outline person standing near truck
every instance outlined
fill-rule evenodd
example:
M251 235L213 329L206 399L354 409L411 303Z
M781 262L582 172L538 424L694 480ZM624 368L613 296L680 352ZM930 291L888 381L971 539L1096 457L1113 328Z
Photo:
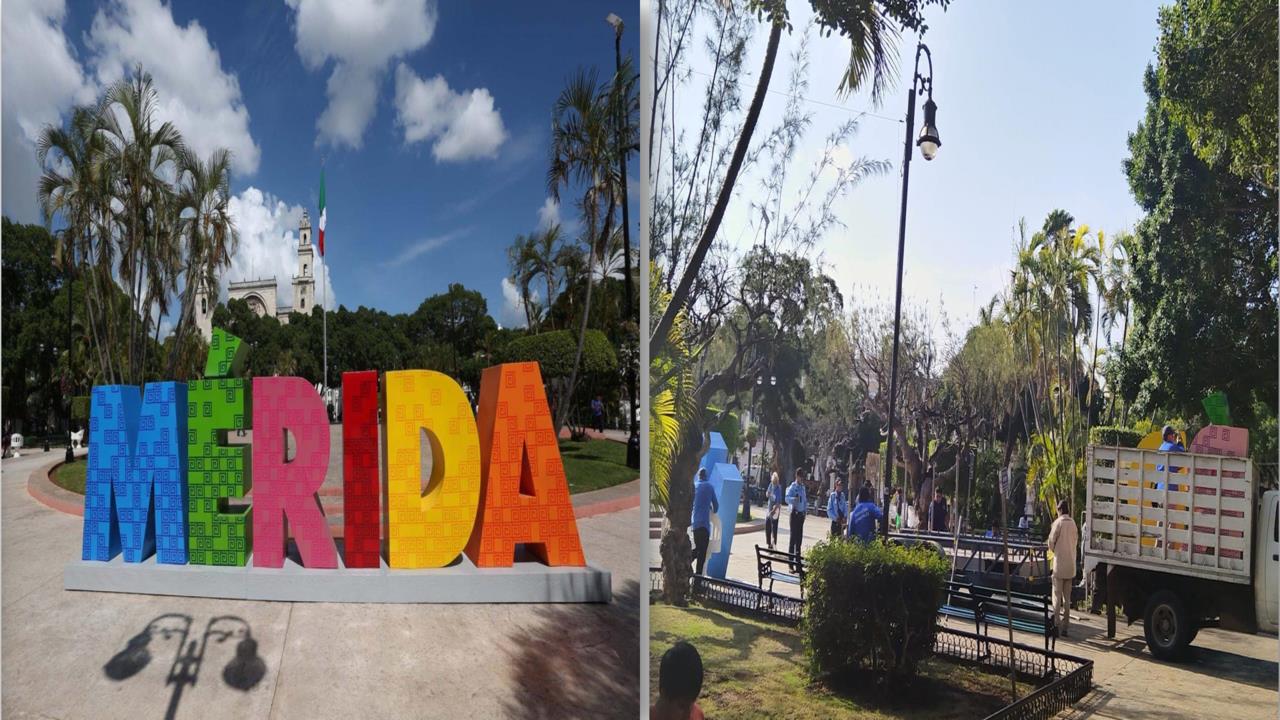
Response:
M1051 526L1047 542L1048 549L1053 553L1052 596L1054 618L1059 637L1067 637L1069 627L1072 586L1076 570L1076 553L1079 542L1079 534L1076 524L1069 514L1069 503L1065 499L1059 501L1057 505L1059 516Z

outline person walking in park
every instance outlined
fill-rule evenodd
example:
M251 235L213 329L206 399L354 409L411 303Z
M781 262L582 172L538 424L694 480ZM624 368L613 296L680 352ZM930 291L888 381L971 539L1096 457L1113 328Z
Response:
M592 399L590 405L593 421L593 426L597 432L602 434L604 430L604 405L602 396L598 395Z
M828 497L827 510L828 517L831 521L831 537L840 537L844 528L848 511L848 502L843 493L841 481L836 480L832 491Z
M790 520L789 553L797 556L801 554L803 537L803 528L808 507L807 492L801 480L801 472L797 471L794 480L788 488L786 494L786 500L791 509Z
M1052 589L1053 611L1059 637L1067 637L1070 619L1071 592L1076 569L1076 554L1079 541L1078 529L1070 515L1068 501L1064 499L1056 504L1059 516L1051 526L1047 542L1048 548L1053 554Z
M948 532L948 527L947 506L946 501L940 489L935 489L934 494L934 498L929 507L928 516L929 526L929 530L933 532Z
M773 471L766 493L767 510L765 527L766 535L766 544L770 549L774 549L777 543L780 514L784 499L783 491L778 473Z
M695 573L699 575L703 573L710 536L711 514L718 513L718 500L714 488L707 478L706 468L699 468L694 493L691 527L694 535L694 551Z
M651 720L703 720L704 716L696 701L700 694L704 677L704 670L700 655L694 646L685 641L679 641L665 652L660 662L659 681L659 696L650 713Z
M876 522L884 518L884 513L872 500L872 494L869 488L865 486L859 489L856 503L849 515L847 535L864 542L870 542L875 538L876 530Z

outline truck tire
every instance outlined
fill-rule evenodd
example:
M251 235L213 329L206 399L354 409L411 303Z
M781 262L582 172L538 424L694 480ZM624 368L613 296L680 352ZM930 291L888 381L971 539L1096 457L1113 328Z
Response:
M1172 661L1181 659L1194 634L1192 627L1193 621L1178 595L1168 590L1160 590L1152 595L1147 603L1144 615L1144 634L1149 649L1154 657L1163 660Z

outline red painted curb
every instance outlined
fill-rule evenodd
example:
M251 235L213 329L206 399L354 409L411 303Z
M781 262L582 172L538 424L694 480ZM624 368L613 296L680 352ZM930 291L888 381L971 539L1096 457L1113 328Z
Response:
M575 509L574 514L577 519L582 519L640 506L640 500L638 494L610 500L606 500L591 504Z
M27 488L29 495L38 502L60 512L82 517L84 513L83 497L59 487L50 480L49 474L65 461L57 461L33 471L28 477Z

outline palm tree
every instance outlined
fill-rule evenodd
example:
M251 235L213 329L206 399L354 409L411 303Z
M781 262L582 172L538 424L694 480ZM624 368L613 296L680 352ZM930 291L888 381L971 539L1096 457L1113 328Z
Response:
M870 79L872 100L878 106L889 85L897 79L896 45L899 35L898 24L907 29L920 29L923 23L921 8L934 0L907 0L903 2L880 0L856 0L834 3L811 0L818 24L827 32L835 31L850 42L850 60L841 78L838 92L851 94L863 88ZM754 0L750 5L751 10L771 24L760 75L717 198L668 306L663 311L650 336L650 353L656 352L667 342L674 317L688 303L690 291L722 221L756 128L775 63L783 29L791 30L785 0Z
M239 241L239 234L229 213L230 190L229 185L231 153L224 149L217 150L204 161L186 148L178 153L179 181L175 202L178 212L179 241L185 242L186 252L181 271L185 278L175 335L169 358L168 376L173 377L180 356L184 338L192 330L196 295L201 288L214 289L217 285L217 278L221 270L229 265Z
M579 70L558 96L553 110L551 163L547 175L548 189L554 200L560 201L560 188L575 184L583 189L578 204L584 215L584 239L587 245L587 268L593 268L598 251L609 236L619 193L615 181L616 148L613 130L614 119L607 89L599 87L595 72ZM567 419L580 368L591 304L593 280L588 271L583 310L576 352L565 396L566 400L558 409L555 427L557 434Z
M536 317L531 294L530 287L534 272L531 260L534 236L518 235L513 243L508 249L508 258L513 274L513 280L519 292L523 309L526 316L526 325L531 331L536 329L535 321Z
M1108 339L1119 315L1124 317L1119 354L1123 352L1129 324L1131 299L1131 282L1129 263L1134 245L1134 236L1130 233L1121 233L1116 237L1106 261L1104 273L1106 291L1103 296L1102 320L1107 329ZM1113 421L1115 407L1116 389L1112 389L1107 418L1108 425ZM1127 422L1127 406L1122 423Z
M176 242L176 233L172 232L171 199L172 191L165 178L176 173L178 153L183 149L183 140L171 122L155 123L158 100L152 77L138 66L133 74L110 87L99 105L98 113L103 147L103 160L113 181L114 199L119 205L120 246L119 277L126 287L130 305L126 381L140 385L145 371L145 342L153 304L176 283L168 245Z
M103 148L99 132L98 114L95 109L83 106L73 109L66 127L45 125L37 142L37 156L43 172L36 189L43 221L48 227L58 215L64 224L58 249L61 260L75 266L78 258L88 268L96 259L96 268L83 275L93 283L94 293L85 293L86 310L97 351L100 375L104 382L114 384L120 381L113 355L108 349L114 346L107 323L113 315L109 307L103 307L101 287L105 268L106 281L110 283L114 254L111 242L110 178L101 162Z

